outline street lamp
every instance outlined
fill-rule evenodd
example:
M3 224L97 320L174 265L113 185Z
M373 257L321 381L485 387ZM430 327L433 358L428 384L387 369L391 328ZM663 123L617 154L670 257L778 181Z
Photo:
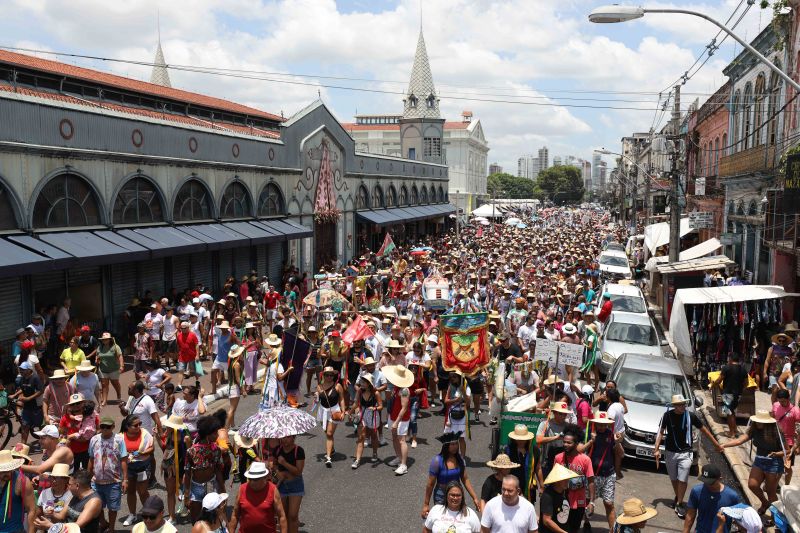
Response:
M800 85L777 66L771 62L747 42L721 23L705 14L691 10L667 8L647 8L631 6L612 5L595 8L588 16L590 22L597 23L619 23L641 18L647 13L660 13L685 14L702 18L712 23L735 40L796 90L800 93Z

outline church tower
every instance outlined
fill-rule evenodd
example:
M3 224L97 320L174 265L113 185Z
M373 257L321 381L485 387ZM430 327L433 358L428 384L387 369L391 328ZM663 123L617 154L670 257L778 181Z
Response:
M150 83L167 87L171 87L171 83L160 40L160 26L159 28L159 34L157 48L154 60L153 68L151 74Z
M443 135L444 119L440 117L439 99L435 89L422 30L420 30L414 61L407 93L403 101L404 105L403 115L400 121L400 132L403 157L433 163L444 163L443 148Z

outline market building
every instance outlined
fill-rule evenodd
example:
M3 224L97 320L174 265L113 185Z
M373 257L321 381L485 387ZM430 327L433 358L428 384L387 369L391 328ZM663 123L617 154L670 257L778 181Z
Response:
M228 276L241 277L255 271L279 285L284 265L295 265L303 272L313 273L323 265L346 261L368 249L376 250L387 230L402 240L441 230L454 208L448 204L448 167L439 163L362 152L324 103L318 100L288 119L214 97L12 52L0 51L0 295L0 344L7 344L25 317L70 297L75 320L99 329L119 330L123 312L133 299L150 293L154 298L200 284L218 290Z

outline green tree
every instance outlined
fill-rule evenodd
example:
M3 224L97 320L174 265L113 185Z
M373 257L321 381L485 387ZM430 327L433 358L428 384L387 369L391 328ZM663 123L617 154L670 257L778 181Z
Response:
M497 173L487 176L487 193L491 196L496 197L516 199L528 199L534 197L535 187L535 182L529 179L517 177L507 173Z
M561 165L546 169L540 172L536 181L536 191L540 196L538 197L549 199L558 204L581 202L584 195L584 188L581 170L571 165Z

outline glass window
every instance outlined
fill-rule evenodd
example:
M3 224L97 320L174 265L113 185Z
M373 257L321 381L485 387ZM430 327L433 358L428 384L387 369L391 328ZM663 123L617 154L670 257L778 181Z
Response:
M654 346L658 344L656 331L651 325L614 322L610 325L606 336L606 340L623 342L627 343Z
M662 406L670 403L673 395L681 395L686 398L690 397L686 382L682 376L675 374L669 374L655 373L636 369L622 368L616 380L620 393L626 400L636 402Z
M189 179L181 188L176 196L173 208L173 220L178 221L207 220L213 217L212 200L205 186L198 179Z
M425 137L423 140L423 147L424 157L429 158L437 158L441 157L441 139L432 137Z
M443 188L440 185L438 193L438 200L440 203L444 203L445 201L445 196Z
M113 224L136 224L160 222L164 222L163 207L160 196L153 182L147 178L139 176L127 181L118 194L114 202Z
M235 218L240 218L252 216L251 199L247 189L241 182L235 181L228 185L222 197L220 208L220 218L224 219Z
M279 216L285 214L285 209L283 197L279 187L273 183L268 183L264 188L259 196L258 209L258 217L264 217Z
M34 205L33 222L33 228L52 228L82 226L92 226L101 224L101 210L98 197L87 181L81 177L73 174L65 173L52 178L41 190Z

